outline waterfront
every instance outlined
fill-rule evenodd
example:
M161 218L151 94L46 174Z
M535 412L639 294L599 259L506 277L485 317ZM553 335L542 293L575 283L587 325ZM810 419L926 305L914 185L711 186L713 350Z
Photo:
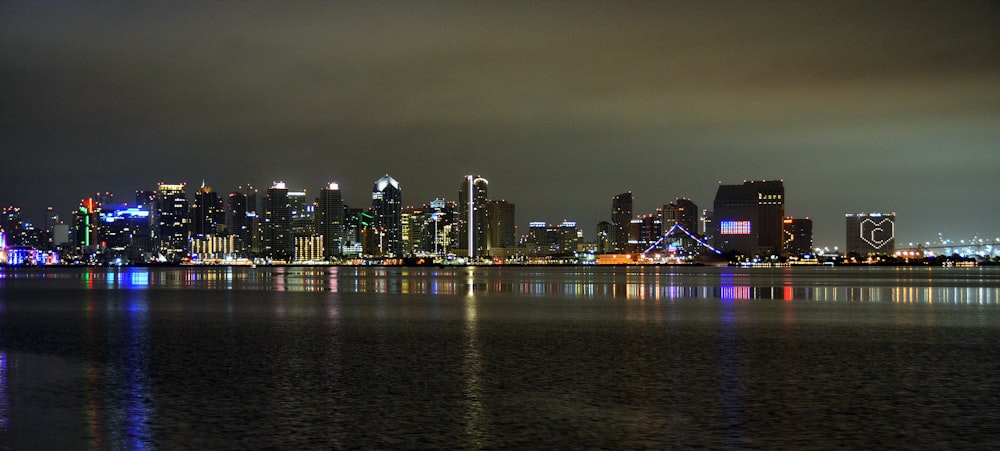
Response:
M1000 268L799 268L755 269L683 267L213 268L0 268L0 444L7 448L115 449L124 448L423 448L604 447L644 448L907 447L987 448L999 446L1000 364L995 358L1000 337Z

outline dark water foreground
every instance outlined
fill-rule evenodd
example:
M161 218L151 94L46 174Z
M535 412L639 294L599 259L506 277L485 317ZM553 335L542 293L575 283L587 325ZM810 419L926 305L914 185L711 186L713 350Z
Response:
M993 448L1000 447L1000 276L998 268L819 268L751 270L724 268L266 268L0 269L0 449L481 448Z

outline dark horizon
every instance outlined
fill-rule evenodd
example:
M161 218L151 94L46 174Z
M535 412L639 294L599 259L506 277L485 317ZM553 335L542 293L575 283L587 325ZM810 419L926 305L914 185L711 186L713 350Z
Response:
M386 172L402 183L404 204L419 205L437 197L456 198L464 174L477 173L490 180L490 196L517 204L517 222L575 220L592 240L596 223L610 218L611 196L632 190L636 213L648 213L680 196L710 210L717 183L784 179L787 194L786 215L814 219L814 244L844 244L844 214L894 210L899 224L897 243L932 240L940 233L955 239L1000 236L1000 209L994 208L1000 187L1000 24L996 3L915 1L903 3L852 2L807 4L793 2L608 4L304 3L294 6L232 3L58 4L7 2L0 9L0 149L4 159L0 205L18 205L37 223L49 204L64 216L84 197L107 190L130 202L135 189L152 189L157 182L207 183L222 193L252 181L265 188L278 179L313 193L329 181L339 182L349 205L368 206L371 184Z

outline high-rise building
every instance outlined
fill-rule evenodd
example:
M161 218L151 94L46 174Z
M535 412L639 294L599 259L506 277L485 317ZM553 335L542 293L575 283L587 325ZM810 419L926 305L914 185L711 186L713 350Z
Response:
M263 256L276 260L289 261L293 260L294 237L291 231L291 207L288 197L288 190L284 182L277 182L265 192L264 213L261 223L262 237L261 243Z
M628 241L629 241L628 232L632 219L633 205L633 198L631 190L613 197L612 204L611 227L610 239L611 243L611 252L616 253L625 252L629 250Z
M458 230L458 249L466 250L465 255L473 258L484 255L487 247L487 218L486 206L488 198L488 181L483 177L471 175L467 175L463 180L459 194L458 202L460 215L457 220Z
M612 224L606 221L602 221L597 224L596 249L596 253L611 253L611 244L610 240Z
M242 252L250 242L251 235L247 213L247 197L245 193L239 191L235 191L229 194L228 201L228 208L226 211L226 227L230 235L235 236L234 245L236 252Z
M783 252L784 187L783 181L746 181L741 185L720 185L715 198L713 207L715 226L714 240L715 247L724 250L734 250L746 256L759 256L776 255Z
M516 246L515 204L502 200L488 200L486 204L486 212L485 216L487 233L486 240L486 252L489 256L498 257L510 256Z
M851 254L858 254L859 256L890 255L894 254L895 236L894 226L895 220L895 213L884 213L875 212L871 213L846 214L846 253Z
M402 257L402 220L401 216L402 200L400 183L387 174L375 182L372 193L372 215L370 233L368 240L372 254L380 256Z
M16 206L10 206L2 208L2 216L0 216L0 230L4 231L6 238L6 244L9 246L23 246L25 241L23 237L24 221L22 217L22 211L20 207Z
M690 199L684 198L678 198L673 202L663 206L662 217L663 230L667 230L675 224L680 225L689 232L693 234L698 233L699 216L698 218L699 211L696 205Z
M190 220L188 215L189 211L188 204L183 184L162 184L158 185L156 196L155 220L159 252L169 261L179 261L186 255Z
M316 216L316 223L317 233L323 237L323 257L327 259L342 256L342 240L345 210L341 191L337 183L331 182L320 191Z
M784 250L787 255L796 256L801 256L813 253L812 242L813 235L812 231L813 227L812 220L808 218L785 218L783 221L783 234L784 238L783 243Z
M451 232L455 207L455 203L447 201L441 198L437 198L429 203L426 227L431 238L431 242L427 249L435 255L447 254L451 248Z
M316 234L315 228L316 224L315 209L315 203L308 200L306 190L299 191L288 191L288 200L290 208L291 228L291 232L293 236L312 236Z
M661 222L660 215L652 214L645 214L631 220L628 233L629 237L628 244L629 242L628 250L641 252L648 249L659 240L663 232L663 226Z
M95 252L99 241L99 215L100 209L98 205L92 198L82 200L80 205L74 213L73 230L73 237L72 242L78 254L86 254Z
M217 235L224 224L225 213L221 197L209 186L203 182L196 194L191 216L192 234L197 237L205 237Z

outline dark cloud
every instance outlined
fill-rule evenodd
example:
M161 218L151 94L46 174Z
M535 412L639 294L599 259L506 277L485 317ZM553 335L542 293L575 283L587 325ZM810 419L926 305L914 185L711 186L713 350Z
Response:
M990 171L1000 167L1000 40L997 7L991 2L695 2L676 4L451 2L246 4L238 3L43 4L9 2L0 7L0 142L4 163L0 200L40 211L48 203L67 209L85 193L111 189L123 196L161 180L208 181L221 191L249 181L263 186L278 178L314 190L330 179L340 181L351 203L364 204L373 181L387 171L402 182L407 203L422 203L436 196L455 197L463 173L478 172L491 179L491 194L517 203L521 226L532 220L576 219L592 234L595 222L609 217L611 195L631 188L641 210L651 210L681 195L709 208L718 181L784 178L790 214L815 218L818 242L840 243L845 212L879 209L898 211L902 240L922 240L940 231L958 236L996 233L1000 215L992 206L1000 185Z

